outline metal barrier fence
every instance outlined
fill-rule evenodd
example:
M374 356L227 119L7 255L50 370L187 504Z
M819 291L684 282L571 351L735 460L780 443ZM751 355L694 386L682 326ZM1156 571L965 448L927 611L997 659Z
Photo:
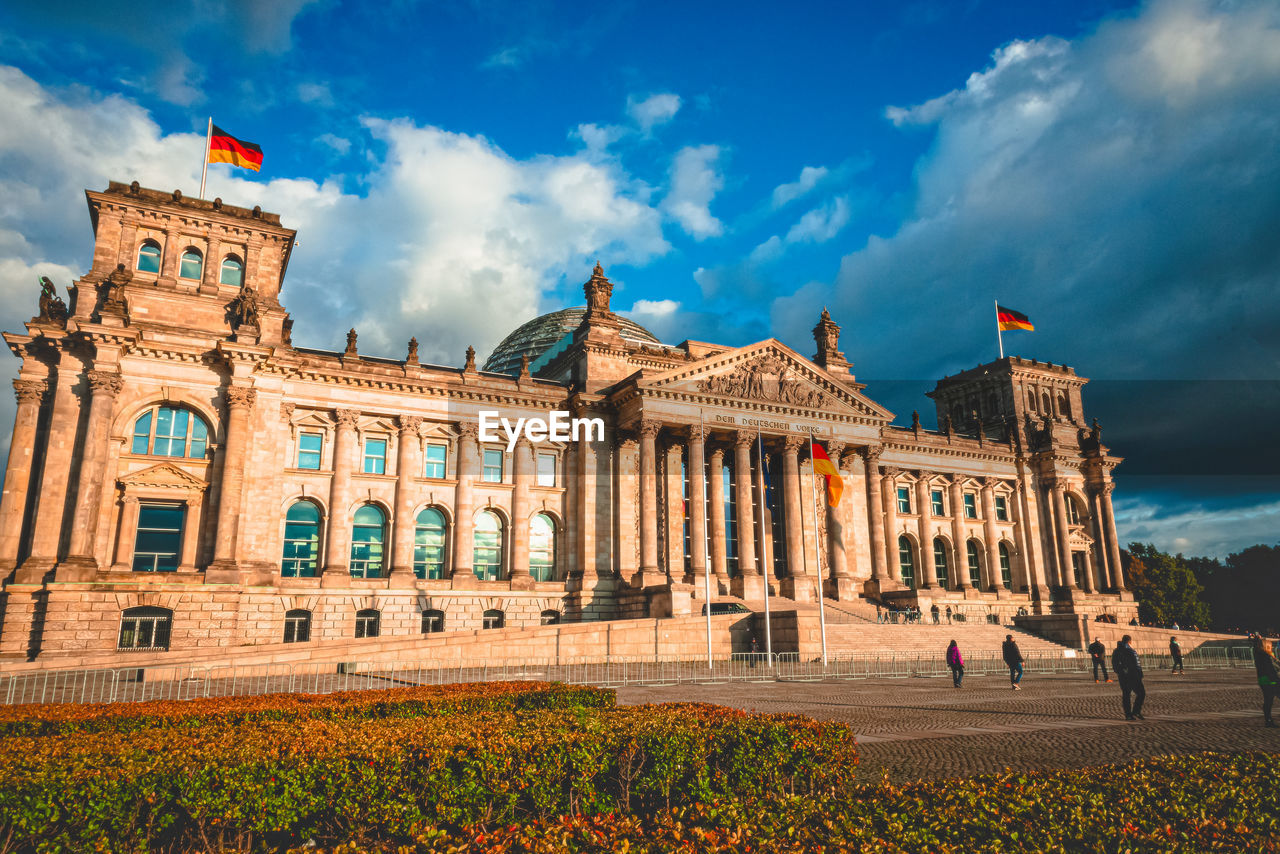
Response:
M439 662L399 662L303 663L288 665L208 666L196 665L0 674L0 704L47 703L129 702L290 693L327 693L396 687L496 681L549 681L607 687L743 681L810 681L879 678L936 677L950 675L942 655L864 653L844 656L824 664L813 660L801 661L795 653L769 656L743 653L708 665L707 661L615 658L602 661L501 661L487 664L450 666ZM1253 666L1249 646L1200 648L1183 656L1187 670ZM1087 672L1092 668L1089 655L1077 652L1052 653L1028 652L1024 666L1026 674ZM966 676L1005 675L1009 671L997 651L966 655ZM1142 654L1147 672L1171 668L1170 655Z

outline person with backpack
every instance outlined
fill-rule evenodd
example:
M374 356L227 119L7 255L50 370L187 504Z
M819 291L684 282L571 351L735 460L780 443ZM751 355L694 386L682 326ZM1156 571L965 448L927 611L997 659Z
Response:
M952 672L953 680L953 684L955 688L960 688L962 682L964 670L964 660L956 642L953 638L946 652L946 663Z
M1122 706L1126 720L1144 720L1141 712L1145 697L1145 688L1143 684L1143 673L1138 655L1130 645L1131 639L1130 635L1123 635L1112 654L1112 667L1119 680L1122 693Z
M1105 646L1100 639L1095 639L1088 649L1092 661L1095 684L1099 682L1098 673L1101 668L1102 677L1108 684L1113 681L1107 672L1106 659L1106 651Z
M1020 681L1023 675L1023 663L1024 659L1012 635L1008 634L1002 646L1002 652L1003 658L1010 671L1011 689L1020 691Z
M1183 664L1183 659L1181 649L1176 639L1176 636L1171 636L1169 648L1172 661L1172 667L1171 674L1185 675Z

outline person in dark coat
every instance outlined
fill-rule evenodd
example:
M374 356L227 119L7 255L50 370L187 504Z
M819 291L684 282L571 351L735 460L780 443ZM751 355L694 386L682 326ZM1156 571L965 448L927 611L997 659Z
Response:
M940 610L937 604L935 602L930 609L932 618L932 622L936 625L940 623Z
M1183 663L1183 658L1180 646L1176 640L1176 636L1172 636L1170 640L1170 653L1172 660L1172 667L1171 674L1176 673L1181 675L1185 675Z
M1020 690L1020 681L1023 675L1023 663L1024 659L1012 635L1008 634L1003 644L1002 649L1003 658L1010 671L1011 686L1013 690Z
M1141 710L1145 699L1145 689L1143 683L1143 673L1138 655L1130 645L1131 639L1130 635L1124 635L1112 653L1112 667L1118 678L1122 692L1122 705L1126 720L1144 720Z
M1099 682L1098 673L1101 668L1102 677L1108 684L1113 681L1108 674L1106 662L1106 653L1105 646L1100 639L1095 639L1088 649L1093 665L1093 672L1095 683Z
M1264 727L1277 727L1272 715L1273 702L1280 691L1280 663L1275 654L1274 645L1259 635L1253 638L1253 656L1259 685L1263 695Z
M953 678L953 684L955 688L960 688L962 683L964 668L964 661L956 641L952 639L946 653L946 663L952 672Z

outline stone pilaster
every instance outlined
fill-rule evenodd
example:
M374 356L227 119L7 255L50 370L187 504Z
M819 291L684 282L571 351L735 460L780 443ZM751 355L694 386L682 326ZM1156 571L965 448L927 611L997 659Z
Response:
M708 551L707 542L705 452L705 434L702 425L689 427L686 473L688 484L688 497L690 556L690 570L684 581L689 584L701 581L707 568Z
M455 494L454 552L451 578L453 587L474 587L479 584L474 574L474 483L479 477L478 425L471 422L465 422L458 425L457 484Z
M639 578L635 580L636 585L641 587L666 581L665 577L661 577L658 561L658 527L659 521L657 459L656 438L660 430L659 422L645 420L641 423L639 431L640 479L640 507L639 511L640 555Z
M1059 567L1061 585L1069 590L1079 590L1074 577L1069 540L1066 501L1066 485L1058 478L1051 484L1052 505L1055 527L1056 551Z
M389 576L393 586L407 586L413 583L413 560L415 524L413 479L421 471L419 431L422 421L421 417L401 415L398 419L397 476L395 491L395 515L392 534L392 557Z
M1112 493L1114 489L1114 483L1107 483L1103 485L1102 503L1107 539L1108 556L1112 574L1114 589L1118 592L1125 592L1127 588L1124 581L1112 501Z
M113 570L120 571L130 571L132 568L134 549L140 512L140 503L138 497L131 495L125 495L122 500L120 525L113 566Z
M199 538L201 517L203 506L202 494L196 493L188 498L186 502L186 511L183 526L180 559L177 571L191 573L196 572L196 560Z
M88 372L90 395L89 416L82 448L82 455L73 521L67 558L59 564L55 577L57 581L86 581L92 579L97 570L95 534L98 528L98 515L102 502L102 486L107 479L106 464L109 453L110 424L116 400L123 386L123 381L118 373L96 370ZM186 524L189 529L191 525L189 518Z
M971 584L968 565L967 542L963 521L963 495L962 482L960 476L953 476L948 484L953 550L953 562L957 568L955 582L956 589L961 590L969 588Z
M576 489L579 496L575 508L577 513L578 543L577 563L579 572L584 579L595 579L599 577L599 533L597 523L598 502L597 489L597 454L596 443L585 436L572 451L578 458ZM580 409L575 413L575 417L583 417L588 414Z
M881 448L865 446L857 450L864 463L871 560L871 573L869 584L873 588L866 591L869 595L876 596L879 592L879 587L887 581L888 573L886 560L883 489L879 463Z
M513 588L531 587L533 580L530 573L530 545L529 536L531 511L530 488L534 475L534 461L532 443L522 434L514 448L512 510L512 563L509 576Z
M934 589L939 587L936 571L932 533L929 521L929 510L930 506L929 485L926 472L920 471L915 486L915 501L917 514L920 561L922 569L922 577L918 585L919 589Z
M999 539L996 525L994 493L994 487L999 483L997 479L988 477L984 479L981 491L981 503L984 520L984 538L985 554L983 582L984 589L995 592L998 597L1004 597L1007 593L1001 581L999 571L999 554L998 549Z
M881 503L885 517L884 544L886 555L886 567L890 581L897 587L903 586L899 557L897 521L897 484L896 480L899 470L893 467L884 467L882 471L881 488Z
M32 479L36 432L39 419L40 408L48 388L46 380L16 379L12 383L18 401L0 501L0 582L17 566L25 513Z
M238 532L245 475L245 467L249 437L248 425L250 412L256 401L257 392L251 388L232 386L225 391L228 413L223 442L224 459L219 491L214 559L206 571L205 580L211 583L236 583L240 581Z
M724 487L724 450L718 447L711 451L709 463L709 503L710 551L712 572L723 590L727 590L728 585L727 552L726 495Z
M333 469L330 483L329 512L326 522L325 561L322 577L322 587L350 586L350 540L352 519L348 509L352 499L351 480L358 453L356 430L360 414L358 410L341 409L335 411L335 432L333 452Z
M783 479L784 519L786 530L788 576L781 581L780 594L796 601L808 602L813 600L812 582L807 571L804 538L804 525L798 453L801 446L807 444L806 439L792 435L784 438L783 453Z

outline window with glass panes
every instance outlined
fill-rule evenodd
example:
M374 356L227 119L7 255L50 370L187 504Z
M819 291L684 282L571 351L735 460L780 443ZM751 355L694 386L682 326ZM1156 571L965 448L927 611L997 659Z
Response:
M536 514L530 522L530 535L529 548L530 574L535 581L552 581L554 576L556 530L553 520L545 514Z
M303 609L292 609L286 612L284 626L284 643L301 643L309 641L311 617L311 612Z
M243 284L243 266L237 258L228 255L222 262L220 273L220 282L221 284L239 287Z
M423 612L422 617L422 633L438 633L444 631L444 612L437 609L428 609Z
M722 470L724 496L726 569L730 578L739 576L739 568L737 532L737 498L733 483L734 474L731 462L727 461Z
M1008 521L1009 517L1008 512L1007 499L1003 496L998 495L994 498L996 519L999 521Z
M483 460L482 477L483 481L499 483L503 482L504 455L503 451L494 449L484 449L483 454Z
M1001 578L1002 585L1007 589L1012 589L1011 568L1010 554L1008 548L1005 543L1000 543L998 547Z
M940 516L944 515L944 509L943 492L940 490L932 490L930 494L931 500L931 511L933 516Z
M1071 559L1074 581L1077 586L1083 585L1084 581L1084 575L1087 570L1084 552L1074 551L1071 554Z
M537 457L537 485L545 487L554 487L556 484L556 464L557 458L555 454L549 453L540 453Z
M424 456L424 477L438 479L446 478L447 444L428 444L425 449Z
M441 512L434 508L425 508L418 515L415 522L414 561L414 572L416 577L422 579L442 579L444 575L444 563L446 528L445 518Z
M383 439L367 439L364 446L363 467L363 472L367 474L385 474L387 446L387 441Z
M385 527L385 516L380 508L373 505L364 505L357 510L353 519L349 567L351 576L358 578L379 578L382 574L384 551Z
M555 625L561 623L561 615L559 611L555 610L544 610L540 616L540 625Z
M909 588L915 588L915 569L914 556L910 540L905 536L900 536L898 542L899 550L900 573L903 584Z
M161 250L158 244L148 240L140 247L137 262L137 271L147 273L159 273L161 268Z
M177 570L181 550L183 526L185 515L185 506L169 504L157 504L142 502L139 507L139 513L132 569L136 572L172 572Z
M976 508L976 496L972 493L965 493L963 497L964 507L964 517L968 519L977 519Z
M203 419L185 409L166 406L154 406L144 412L135 420L132 437L131 450L132 454L200 459L206 456L208 437L208 429Z
M780 481L781 461L778 455L769 455L768 468L773 485L771 489L766 482L766 504L771 518L770 527L770 543L773 553L774 574L778 579L787 576L787 548L784 500Z
M374 638L380 635L380 612L375 609L362 609L357 612L355 623L355 638Z
M935 538L933 545L934 552L935 570L939 586L946 590L949 586L949 569L947 555L947 544L942 538Z
M495 609L485 610L482 617L482 629L498 629L503 628L504 622L504 615L503 611Z
M1081 524L1081 515L1076 501L1073 496L1068 495L1065 500L1065 504L1067 513L1068 524L1077 525Z
M980 589L981 583L980 559L977 541L969 540L966 546L966 554L968 573L971 585Z
M491 511L484 511L477 517L473 537L473 571L478 579L488 581L499 580L502 576L503 533L501 519Z
M168 650L172 624L172 612L166 609L151 607L138 607L125 610L122 615L118 646L118 650Z
M911 496L909 487L899 487L897 490L897 512L904 514L911 514Z
M188 249L182 254L180 266L179 275L182 278L199 280L202 276L202 257L200 253L193 249Z
M302 469L317 470L321 469L321 460L323 441L323 435L319 433L304 432L298 436L297 468Z
M318 550L321 515L319 508L310 501L296 501L286 513L284 544L281 565L281 576L286 577L315 577L317 572Z

